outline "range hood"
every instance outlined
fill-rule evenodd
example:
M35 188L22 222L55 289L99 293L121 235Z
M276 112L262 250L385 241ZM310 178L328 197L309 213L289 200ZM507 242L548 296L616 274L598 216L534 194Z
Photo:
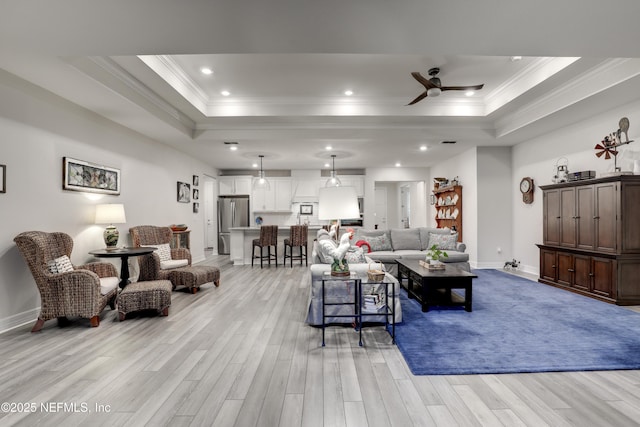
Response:
M319 170L308 171L292 171L292 202L297 203L317 203L319 199L318 196L321 183L321 175Z

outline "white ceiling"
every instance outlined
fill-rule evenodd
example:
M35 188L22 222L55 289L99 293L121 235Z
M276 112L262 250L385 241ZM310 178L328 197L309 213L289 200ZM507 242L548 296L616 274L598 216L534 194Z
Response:
M310 2L297 0L137 1L60 0L55 2L29 1L0 3L0 68L153 139L173 146L221 169L249 169L259 154L265 155L264 169L320 169L330 154L324 147L333 145L337 168L392 167L397 161L404 167L425 167L475 146L512 145L640 98L640 32L636 19L640 14L640 1L532 1L496 0L491 2L402 0L394 2L363 0ZM440 67L443 86L485 84L472 98L454 90L411 106L406 105L425 89L409 75L416 70L426 76L430 67ZM224 141L238 141L239 151L230 153ZM214 74L208 77L199 72L202 66L212 67ZM511 62L510 55L524 55L522 61ZM458 140L456 145L441 145L442 140ZM227 98L220 94L222 89L232 92ZM345 89L353 90L353 96L344 96ZM430 147L425 153L419 150L421 144Z

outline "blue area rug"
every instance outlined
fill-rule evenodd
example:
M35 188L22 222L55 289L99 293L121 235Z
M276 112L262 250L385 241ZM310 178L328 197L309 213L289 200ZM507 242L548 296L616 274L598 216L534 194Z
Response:
M405 290L401 290L403 322L396 326L396 343L414 375L434 375L599 370L640 369L640 313L494 270L475 270L478 278L473 280L473 312L467 312L461 307L430 307L428 313L422 313L419 302L407 299Z

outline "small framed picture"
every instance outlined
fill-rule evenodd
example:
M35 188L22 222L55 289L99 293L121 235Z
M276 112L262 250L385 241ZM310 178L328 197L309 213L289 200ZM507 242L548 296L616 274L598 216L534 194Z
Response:
M192 198L195 202L195 200L199 200L199 189L195 188L194 187L193 192Z
M193 186L199 186L199 176L197 175L193 175L193 182L192 180Z
M183 182L179 182L178 180L177 185L177 201L181 203L189 203L190 201L190 184Z
M312 215L313 213L313 205L300 205L300 214L303 215Z
M193 213L198 213L199 211L199 203L195 202L193 204Z
M6 165L0 165L0 193L6 193Z

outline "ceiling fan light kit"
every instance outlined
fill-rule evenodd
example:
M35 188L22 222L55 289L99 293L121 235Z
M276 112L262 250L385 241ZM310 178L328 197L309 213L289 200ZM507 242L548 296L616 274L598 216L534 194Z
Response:
M420 83L424 86L426 90L407 105L413 105L427 97L437 97L444 91L456 90L457 91L465 91L467 95L483 88L484 84L465 86L442 86L441 81L437 76L440 72L440 68L435 67L428 70L428 74L432 77L428 80L418 72L412 72L411 75Z

